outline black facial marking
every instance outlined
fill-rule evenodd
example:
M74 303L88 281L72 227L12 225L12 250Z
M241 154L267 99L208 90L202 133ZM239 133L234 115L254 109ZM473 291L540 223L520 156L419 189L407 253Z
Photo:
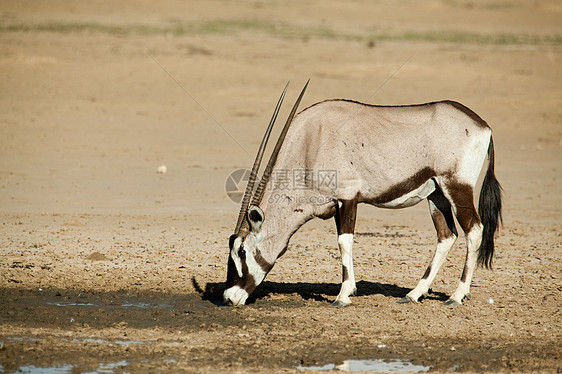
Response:
M269 273L273 266L273 264L271 264L264 259L259 249L256 249L256 251L254 255L254 258L257 263L265 273Z

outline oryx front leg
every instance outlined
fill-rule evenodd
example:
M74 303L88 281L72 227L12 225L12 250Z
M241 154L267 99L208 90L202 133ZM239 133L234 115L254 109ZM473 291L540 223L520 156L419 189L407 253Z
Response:
M428 291L438 272L445 260L448 253L457 239L458 233L455 226L451 206L439 187L437 186L435 191L428 197L429 208L431 215L437 234L437 244L435 253L431 262L421 279L415 288L411 291L402 299L397 302L401 303L417 302L421 296L427 295Z
M338 236L338 243L341 255L342 265L342 285L340 291L333 304L335 306L346 306L352 303L349 296L355 294L356 290L356 285L353 266L353 261L352 250L354 239L354 232L357 208L357 203L354 199L350 201L340 201L337 206L336 221Z
M345 306L351 304L349 296L355 294L356 290L356 285L353 267L352 248L354 235L350 233L338 235L338 242L340 250L342 262L342 285L339 293L333 304L335 306Z

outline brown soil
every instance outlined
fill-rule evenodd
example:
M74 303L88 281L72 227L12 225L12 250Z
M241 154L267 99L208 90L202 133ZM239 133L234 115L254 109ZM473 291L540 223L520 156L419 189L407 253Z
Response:
M404 359L439 372L560 372L562 348L562 243L562 192L560 186L562 151L562 6L556 1L487 1L323 2L164 2L91 1L87 2L3 1L0 13L0 372L30 367L139 372L294 372L298 366L325 365L351 359ZM324 99L340 97L381 104L406 104L448 99L460 101L481 115L493 127L496 150L496 173L505 191L504 227L498 238L494 271L477 270L470 301L455 309L441 304L455 289L464 262L463 240L459 240L436 280L430 297L413 306L395 303L417 284L434 249L435 234L425 204L395 212L360 206L354 251L358 292L349 308L331 308L341 277L334 222L313 220L294 236L289 249L244 308L218 307L226 270L227 242L239 210L228 198L223 187L229 172L250 165L276 100L287 79L292 81L286 102L291 103L308 77L312 80L300 108ZM289 103L279 115L286 118ZM166 164L166 174L156 171Z

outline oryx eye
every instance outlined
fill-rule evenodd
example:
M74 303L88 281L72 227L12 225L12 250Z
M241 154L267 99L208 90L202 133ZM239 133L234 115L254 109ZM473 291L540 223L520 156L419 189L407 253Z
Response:
M240 248L238 252L239 257L241 258L245 258L246 254L246 252L244 248Z

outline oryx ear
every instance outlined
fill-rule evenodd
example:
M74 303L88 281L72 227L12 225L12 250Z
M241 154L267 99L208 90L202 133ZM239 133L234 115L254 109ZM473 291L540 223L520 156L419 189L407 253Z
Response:
M251 231L257 234L261 231L261 227L263 222L265 218L264 213L258 206L252 205L248 208L247 216Z

